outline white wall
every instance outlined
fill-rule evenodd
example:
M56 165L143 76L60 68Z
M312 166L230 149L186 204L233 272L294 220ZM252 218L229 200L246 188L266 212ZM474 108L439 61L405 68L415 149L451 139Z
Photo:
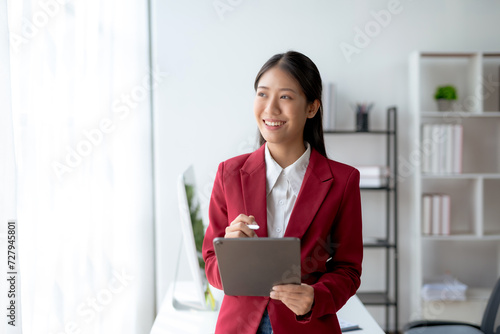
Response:
M154 65L169 73L167 79L155 92L155 131L158 271L157 276L159 302L172 278L181 235L177 210L176 177L190 163L195 167L202 200L208 201L214 176L218 163L232 156L251 150L257 130L252 111L254 78L261 65L273 54L293 49L307 54L317 65L325 81L334 81L338 87L338 114L339 128L353 128L354 116L348 104L359 101L372 101L376 104L370 121L373 128L384 125L386 106L397 105L400 113L400 158L408 157L410 144L408 105L408 56L412 50L446 51L499 51L500 1L455 0L399 1L371 0L343 1L322 0L310 1L286 0L267 1L259 0L195 0L191 1L153 0L153 21ZM405 323L412 315L412 311L408 283L411 279L412 239L410 235L410 180L401 183L400 202L400 322ZM377 34L348 61L340 47L344 43L355 45L356 28L363 30L375 22L374 14L392 8L394 12ZM327 145L331 158L354 161L376 159L378 152L372 149L342 151L348 137L328 137ZM223 4L231 9L219 15L213 4ZM369 277L363 277L363 284L368 287L371 283Z

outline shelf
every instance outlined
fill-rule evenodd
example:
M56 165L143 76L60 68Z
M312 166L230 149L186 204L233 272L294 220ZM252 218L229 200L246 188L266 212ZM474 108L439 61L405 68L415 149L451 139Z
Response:
M376 237L363 239L363 248L377 259L381 261L382 265L377 265L373 274L378 280L385 281L384 289L377 285L372 292L361 292L357 294L362 302L366 305L376 305L385 308L385 322L387 326L394 320L393 327L399 330L398 321L398 271L398 220L397 201L398 195L397 152L397 107L388 107L386 125L380 125L383 129L375 129L368 131L359 131L346 129L324 130L325 135L349 135L351 145L365 146L369 144L377 148L373 150L373 154L354 161L339 159L354 166L367 166L382 165L387 167L389 173L382 178L378 182L360 183L360 189L370 205L363 206L365 213L370 212L368 221L363 221L371 235ZM378 187L367 187L371 184ZM385 161L381 162L385 153ZM352 155L351 149L347 154Z
M369 237L365 237L367 238L363 238L363 243L364 247L379 248L396 248L396 244L389 241L389 240L383 238Z
M491 288L472 287L468 287L466 294L466 297L470 300L476 299L483 300L488 300L492 292Z
M394 190L394 188L386 186L382 187L360 187L360 190Z
M358 292L357 295L364 305L369 305L373 306L376 305L393 306L397 303L390 298L388 296L385 292Z
M421 174L422 179L481 179L479 178L486 179L500 179L500 173L464 173L460 174Z
M480 236L472 234L457 234L455 235L424 235L423 234L422 239L426 241L475 241L496 240L500 240L500 235L488 235L488 234Z
M418 232L412 266L415 270L411 284L412 302L411 311L424 317L428 315L436 316L436 305L422 305L420 291L423 281L448 273L470 287L491 287L497 279L500 271L500 206L498 200L500 196L500 91L497 83L500 79L500 52L414 52L410 57L409 91L412 129L410 142L415 143L409 151L420 152L421 164L415 163L416 172L412 194L415 201L411 211L413 229ZM450 210L449 214L451 234L447 235L422 234L424 216L422 196L427 194L444 194L450 197ZM427 158L439 156L438 166L446 165L448 156L439 152L450 152L456 142L450 141L449 134L436 132L429 139L423 125L461 125L462 136L458 136L463 174L424 174L420 170L430 171ZM468 301L464 303L448 302L439 304L440 319L456 313L463 321L467 321L469 315L482 314L485 307ZM458 97L454 111L438 111L434 95L436 86L451 85L456 86ZM444 215L434 213L432 220L440 222ZM428 214L424 221L430 221Z
M433 111L421 111L421 117L426 117L449 118L459 118L463 119L470 118L495 117L500 117L500 112L496 111L488 111L479 113L475 112L465 111L451 111L447 112Z
M471 57L476 55L476 53L466 52L454 52L450 53L440 52L421 52L419 56L427 58L446 57Z
M351 130L326 130L325 129L324 134L356 134L375 135L391 135L396 133L394 131L380 130L361 131Z
M363 246L366 248L396 248L396 246L394 243L390 243L386 241L381 241L377 242L369 242L363 243Z

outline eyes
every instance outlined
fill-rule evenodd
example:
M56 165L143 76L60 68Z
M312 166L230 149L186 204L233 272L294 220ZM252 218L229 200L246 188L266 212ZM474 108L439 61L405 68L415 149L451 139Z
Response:
M279 97L281 99L287 100L291 100L293 98L289 95L284 94ZM257 96L263 98L268 97L266 93L262 92L257 92Z

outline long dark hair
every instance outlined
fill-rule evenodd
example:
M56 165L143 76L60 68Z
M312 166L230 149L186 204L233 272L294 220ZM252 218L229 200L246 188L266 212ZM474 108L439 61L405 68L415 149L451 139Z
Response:
M289 52L273 55L262 67L256 77L254 84L254 89L257 90L259 80L268 70L276 66L290 75L299 83L306 97L308 103L312 103L316 100L320 101L319 109L313 118L308 118L306 121L303 135L305 140L316 150L322 155L326 157L326 151L324 142L322 122L322 112L323 108L322 99L322 80L318 69L311 59L301 53L294 51L287 51ZM262 145L266 142L260 133L259 143Z

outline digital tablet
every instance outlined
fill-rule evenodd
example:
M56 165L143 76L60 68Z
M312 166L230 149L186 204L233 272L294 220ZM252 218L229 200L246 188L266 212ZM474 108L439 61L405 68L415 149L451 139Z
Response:
M281 284L301 284L300 249L300 239L296 238L215 238L213 241L224 292L226 295L237 296L269 296L273 286Z

